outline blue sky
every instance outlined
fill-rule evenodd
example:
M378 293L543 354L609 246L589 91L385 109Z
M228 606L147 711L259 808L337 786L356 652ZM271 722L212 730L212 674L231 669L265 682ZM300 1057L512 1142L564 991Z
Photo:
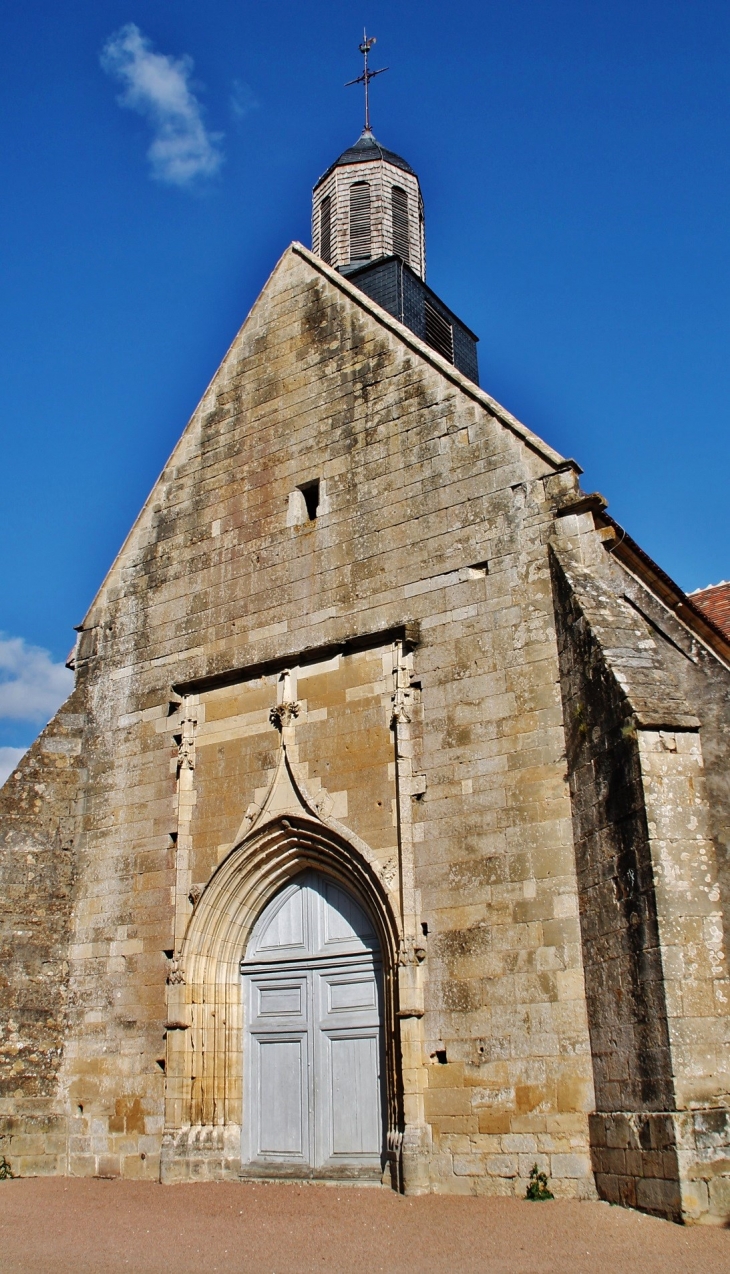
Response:
M585 468L584 487L605 493L612 513L686 590L730 577L730 534L726 494L730 400L730 186L730 8L720 3L453 0L452 4L314 0L310 4L171 0L25 0L5 14L0 89L5 121L0 239L0 366L3 475L0 634L0 765L29 743L66 688L61 662L100 581L186 421L280 253L293 238L309 243L310 188L323 170L361 131L361 90L342 86L361 70L357 47L363 23L378 37L373 64L391 67L372 87L375 134L418 169L426 203L428 281L480 336L481 384L522 420Z

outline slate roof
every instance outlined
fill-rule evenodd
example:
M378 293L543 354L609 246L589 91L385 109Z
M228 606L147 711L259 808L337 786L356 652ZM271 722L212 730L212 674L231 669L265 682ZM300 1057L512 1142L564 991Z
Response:
M364 130L353 146L345 150L320 178L316 184L315 189L323 182L335 168L351 164L383 160L404 171L416 176L411 166L401 157L395 153L383 147L369 130Z

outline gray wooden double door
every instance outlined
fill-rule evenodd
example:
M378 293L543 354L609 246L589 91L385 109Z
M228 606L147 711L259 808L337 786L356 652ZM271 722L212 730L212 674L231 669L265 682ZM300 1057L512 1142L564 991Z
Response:
M383 1147L381 972L378 942L368 917L354 899L333 880L309 870L279 893L260 916L243 962L246 1078L242 1157L245 1170L296 1176L370 1176L381 1171Z

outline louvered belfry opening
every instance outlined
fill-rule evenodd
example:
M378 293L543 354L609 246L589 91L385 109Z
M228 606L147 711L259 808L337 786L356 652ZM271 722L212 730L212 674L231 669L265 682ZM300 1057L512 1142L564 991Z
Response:
M382 146L368 129L326 171L314 186L312 208L312 240L315 253L425 342L474 383L479 383L476 337L426 284L424 212L418 176L403 158Z
M355 182L350 188L350 260L368 260L371 256L371 211L370 188L369 182Z
M312 209L312 240L315 251L331 266L347 276L380 258L395 258L410 268L421 280L425 281L425 250L422 199L417 175L405 160L379 143L369 129L365 129L354 145L348 148L325 172L314 187Z
M332 264L332 203L331 196L327 195L322 201L320 207L320 255L327 264Z
M453 328L450 322L426 299L425 304L425 324L426 342L452 364L454 361Z
M392 226L392 235L393 253L410 265L410 259L409 224L408 219L408 198L407 193L401 186L393 186L391 194Z

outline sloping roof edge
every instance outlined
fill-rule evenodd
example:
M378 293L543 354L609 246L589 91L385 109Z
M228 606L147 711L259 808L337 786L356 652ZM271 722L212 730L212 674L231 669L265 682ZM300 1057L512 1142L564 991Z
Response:
M650 556L605 509L593 510L595 522L600 526L611 527L616 536L616 542L606 549L654 592L661 602L715 654L726 666L730 667L730 639Z
M450 363L369 297L338 272L298 242L293 242L290 250L300 257L365 310L383 326L391 330L402 342L410 347L467 395L488 409L495 417L545 461L556 468L571 467L579 474L583 471L575 461L564 457L518 420L495 400L461 373Z
M550 546L552 557L557 564L581 613L601 651L602 660L618 685L640 728L698 730L701 722L692 711L683 690L663 656L663 649L654 642L641 644L642 637L651 639L652 635L644 617L628 605L625 599L611 589L606 581L579 560L571 547L554 539Z
M213 388L215 381L264 293L284 261L291 249L289 247L277 261L259 292L254 302L223 355L193 411L187 421L172 450L152 485L148 494L121 545L104 576L80 624L76 626L76 631L81 632L85 628L94 626L92 619L94 610L102 596L116 566L123 558L137 530L142 523L155 493L185 442L190 430Z
M534 452L556 469L571 467L579 474L583 471L574 460L567 460L509 413L498 403L386 311L300 243L295 241L284 251L271 272L213 374L168 458L151 487L149 493L103 578L77 630L94 626L94 612L118 563L122 561L148 511L152 498L187 439L190 429L204 405L220 372L259 302L276 274L290 255L299 257L391 332L468 396L485 407Z

